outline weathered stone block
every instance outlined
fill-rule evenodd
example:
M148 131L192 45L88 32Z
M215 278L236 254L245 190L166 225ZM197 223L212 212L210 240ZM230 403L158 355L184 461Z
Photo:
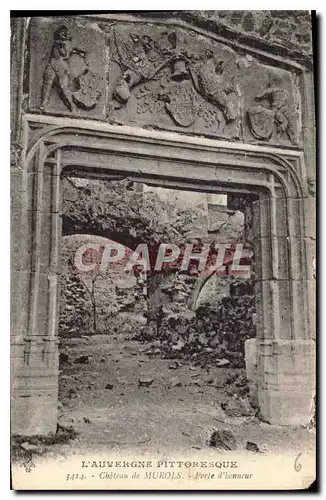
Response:
M30 277L30 272L22 270L16 271L11 268L11 308L10 312L11 330L11 335L15 337L21 338L25 336L27 329L29 310Z
M290 292L292 299L292 306L291 317L293 333L293 337L300 339L306 339L308 335L308 320L307 289L307 280L290 280Z
M317 224L316 219L316 198L312 196L310 196L307 200L306 206L307 208L307 236L315 240L316 238L316 228Z
M35 305L33 311L33 323L32 334L35 335L46 336L48 333L48 329L50 318L49 304L50 300L50 284L51 274L43 272L32 272L32 285L31 296L35 301Z
M314 86L314 74L309 71L303 71L300 77L300 85L302 96L302 113L304 121L304 126L315 127L315 109Z
M289 198L287 201L287 205L289 213L288 218L289 222L288 233L289 236L303 238L307 236L308 232L308 198L296 198L298 199Z
M311 389L306 391L302 390L298 391L298 383L284 390L277 390L277 387L259 388L259 399L260 417L265 421L271 424L278 425L308 425L310 420L311 405L314 395L314 390ZM302 383L302 377L300 381Z
M308 310L309 314L309 338L314 339L316 339L316 280L310 280L306 283L308 283L308 302L309 306Z
M244 134L244 140L247 142L255 142L281 145L297 145L299 140L299 118L297 110L300 105L292 80L290 73L281 69L263 65L256 62L249 62L243 57L239 67L239 74L240 86L243 92L244 110L243 122L245 123Z
M308 425L310 418L311 404L315 391L315 343L311 341L299 341L293 340L283 341L275 340L268 342L258 340L258 395L260 414L263 419L271 424L284 425Z
M57 427L58 410L57 409L58 402L57 383L57 374L52 381L53 383L55 379L55 385L50 386L49 382L45 379L39 378L44 386L33 390L19 389L20 377L14 383L18 386L14 388L11 400L11 425L12 433L26 436L41 435L46 435L51 432L55 434Z
M29 88L29 106L32 111L104 119L105 115L106 95L106 82L105 37L91 22L77 20L70 18L61 18L57 21L53 18L33 18L31 22L30 50L31 54Z
M258 282L255 282L254 287L255 294L256 314L256 320L257 338L264 338L268 339L273 337L272 322L272 315L271 310L265 306L270 305L271 297L270 293L270 289L268 285L268 281L262 281Z
M255 222L253 226L253 236L259 238L274 236L281 237L285 237L289 234L287 210L288 210L288 199L284 198L278 198L270 197L266 199L262 199L253 203L253 213ZM297 213L294 213L294 220L296 217Z
M245 358L246 374L249 384L249 395L251 404L256 407L258 403L258 391L257 368L257 351L256 344L257 340L253 338L254 339L249 339L245 341Z
M36 172L27 173L28 188L28 192L33 194L28 201L27 209L30 210L45 212L50 212L54 213L59 211L60 205L60 184L61 182L59 174L56 174L53 167L43 166L41 170Z
M266 237L262 238L257 238L253 239L255 260L254 262L255 276L255 280L269 280L276 279L285 280L290 278L289 263L289 257L288 253L289 249L289 243L288 238L282 237Z
M307 275L307 263L306 259L307 257L306 253L307 247L307 240L304 238L288 237L286 238L288 250L289 274L290 280L301 280L306 279Z
M289 338L291 329L290 323L291 313L290 286L288 280L265 280L255 282L255 294L257 317L257 337L266 339L277 338Z
M27 196L27 175L25 171L21 169L12 169L10 175L10 192L11 208L19 210L26 204Z
M307 172L308 181L311 179L316 179L316 130L314 126L311 126L311 122L304 120L304 124L302 129L302 133L304 142L304 155ZM310 194L316 195L316 186L314 189L309 188Z
M10 251L11 257L11 268L14 270L25 270L31 268L31 260L33 240L32 228L33 220L31 212L23 209L16 209L12 208L11 211Z

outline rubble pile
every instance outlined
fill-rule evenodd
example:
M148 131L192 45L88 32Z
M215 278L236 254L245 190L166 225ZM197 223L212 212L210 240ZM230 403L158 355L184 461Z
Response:
M231 397L235 397L239 399L244 399L248 398L249 390L249 386L247 378L245 373L229 373L225 380L225 394L226 398Z
M11 440L11 458L14 462L23 460L27 461L32 459L34 455L44 455L50 447L57 444L65 444L72 440L76 439L78 434L72 426L67 427L59 424L58 423L56 433L50 433L46 436L39 435L31 436L12 435Z
M146 352L153 355L160 354L163 358L188 360L202 366L213 363L214 364L228 365L239 368L244 367L244 341L255 336L255 329L253 321L254 305L254 297L250 295L240 295L238 296L225 296L215 305L202 305L194 313L181 308L177 311L161 307L155 321L151 320L134 339L146 342L151 341Z

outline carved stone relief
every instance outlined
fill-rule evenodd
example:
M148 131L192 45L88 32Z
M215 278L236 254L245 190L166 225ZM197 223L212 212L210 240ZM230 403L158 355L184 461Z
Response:
M240 69L240 77L242 92L244 103L244 140L264 142L269 142L276 144L297 145L299 140L297 126L298 118L298 114L300 103L295 100L292 80L291 76L288 72L261 65L254 63L246 63L242 62Z
M31 62L30 89L30 104L31 108L41 112L80 115L92 117L105 117L105 105L106 91L104 78L105 74L104 55L104 37L92 29L82 26L78 26L68 19L54 24L49 28L47 20L34 22L31 43L34 57Z
M161 127L170 128L175 125L193 132L200 131L230 137L238 137L239 103L235 54L221 45L182 29L171 27L127 24L115 26L112 30L111 39L111 58L109 99L110 103L108 115L109 120L122 122L126 120L151 124Z
M299 93L291 72L263 64L249 56L245 56L210 38L192 30L171 25L133 22L94 22L87 19L77 19L62 18L58 21L42 18L32 20L30 46L31 54L30 71L29 110L34 112L95 118L114 123L181 131L247 142L269 143L275 145L295 146L299 143L300 113Z

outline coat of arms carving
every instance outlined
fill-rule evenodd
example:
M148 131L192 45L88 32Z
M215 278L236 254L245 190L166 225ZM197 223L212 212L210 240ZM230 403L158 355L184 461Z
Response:
M289 91L284 88L268 85L270 86L254 97L256 101L260 101L264 100L268 102L270 107L267 108L260 105L249 108L247 112L251 132L255 138L263 140L269 140L275 131L275 136L277 140L287 138L292 144L296 144L296 135L294 126L295 118L293 113L290 108L289 101Z
M269 140L273 133L274 125L274 112L261 106L256 106L248 109L248 116L250 124L251 131L254 136L258 139Z
M199 50L187 41L181 31L169 29L147 33L135 28L128 31L114 27L112 38L112 59L116 65L119 76L112 85L111 96L111 110L120 110L127 106L133 97L139 100L136 104L137 113L146 114L160 114L160 120L167 116L178 126L186 128L194 125L198 118L207 122L208 127L215 123L215 130L219 129L223 121L223 126L235 121L239 116L238 103L238 95L235 83L229 75L233 72L228 71L228 59L223 57L223 51L216 52L207 48Z
M197 116L197 103L196 94L190 81L181 83L176 83L170 86L167 93L162 96L166 101L165 106L166 109L176 124L185 127L192 125L195 121Z

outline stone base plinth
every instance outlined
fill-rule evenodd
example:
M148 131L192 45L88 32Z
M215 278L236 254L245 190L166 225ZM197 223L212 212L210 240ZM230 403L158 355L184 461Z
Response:
M11 429L12 435L22 435L26 436L43 435L56 432L58 413L58 356L57 339L45 339L32 337L19 342L13 338L11 349Z
M11 400L11 431L13 435L33 436L38 435L48 435L50 432L56 434L58 414L58 389L54 386L52 381L44 379L42 382L50 387L29 389L20 389L16 388L13 392ZM17 379L15 383L23 382Z
M311 340L276 340L264 341L257 339L257 367L258 401L261 419L271 424L280 425L308 425L311 417L311 407L315 391L315 342Z

